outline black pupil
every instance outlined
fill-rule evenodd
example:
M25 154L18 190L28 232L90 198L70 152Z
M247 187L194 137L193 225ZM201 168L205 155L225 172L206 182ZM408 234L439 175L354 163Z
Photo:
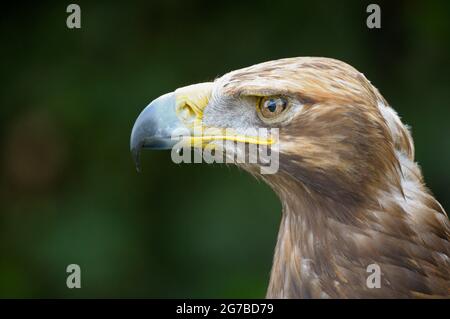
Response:
M268 110L271 112L275 112L277 105L277 101L275 100L269 100L268 104L267 105Z

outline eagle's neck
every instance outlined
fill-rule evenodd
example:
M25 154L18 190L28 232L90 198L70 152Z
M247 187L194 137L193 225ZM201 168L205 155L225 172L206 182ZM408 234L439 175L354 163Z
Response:
M319 280L323 280L325 276L330 276L331 261L327 260L333 252L329 251L327 244L332 239L326 221L327 212L325 207L315 206L313 198L289 197L282 198L283 208L282 219L280 225L269 286L267 293L267 298L315 298L328 297L327 293L320 288ZM305 190L299 188L296 193L305 196Z
M441 206L424 188L419 168L411 161L406 164L402 163L402 189L381 189L373 194L366 202L348 204L313 191L300 183L277 184L282 191L278 193L283 206L282 218L275 251L270 281L267 293L267 298L329 298L394 297L410 297L426 295L449 295L448 286L450 282L450 245L448 238L450 231L450 223ZM375 264L379 265L383 274L381 289L367 287L368 266ZM447 278L441 286L436 283L443 278Z

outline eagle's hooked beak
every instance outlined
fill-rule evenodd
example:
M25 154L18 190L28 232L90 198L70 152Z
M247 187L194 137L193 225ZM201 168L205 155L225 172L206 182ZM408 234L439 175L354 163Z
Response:
M141 113L138 117L133 127L131 136L130 145L132 154L137 170L140 171L140 165L139 158L140 152L143 148L161 150L170 149L181 141L183 145L187 144L189 147L200 148L205 147L210 141L229 141L261 145L270 145L274 143L273 137L264 137L227 132L226 128L205 127L203 121L203 112L210 100L213 86L213 82L206 82L180 88L170 93L161 96L150 103Z
M208 103L211 95L212 87L212 83L206 82L180 88L173 92L160 96L149 104L139 115L133 127L130 142L130 148L137 170L140 171L140 163L139 158L142 148L161 150L172 148L183 135L187 136L192 135L194 125L201 125L201 121L204 109ZM174 133L177 133L178 138L174 137Z

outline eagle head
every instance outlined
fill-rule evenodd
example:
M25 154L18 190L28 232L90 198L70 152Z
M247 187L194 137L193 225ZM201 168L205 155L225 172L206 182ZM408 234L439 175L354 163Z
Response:
M444 211L424 186L420 170L414 160L414 149L411 135L396 113L364 75L346 63L329 58L299 57L266 62L230 72L212 82L202 83L181 88L157 98L144 109L137 119L131 134L131 150L137 164L141 149L175 149L187 144L195 149L226 153L225 158L267 182L279 196L283 207L282 220L267 297L303 297L418 296L448 293L449 271L449 223ZM386 289L371 291L366 284L366 266L374 263L384 266ZM260 158L255 161L249 160L249 149L269 148L277 163L275 171L265 175L262 170L269 163ZM424 267L414 260L426 251L430 254L427 263L435 267L432 278ZM260 136L260 130L268 133ZM244 154L242 161L236 159ZM447 279L438 281L439 276Z
M257 138L247 132L256 132L260 129L278 129L277 146L273 148L278 154L277 174L260 176L278 191L281 183L302 183L304 187L341 201L361 201L376 188L385 188L398 183L398 161L394 155L397 150L412 158L412 146L408 131L378 92L363 75L348 64L333 59L304 57L284 59L263 63L228 73L212 82L193 85L178 89L155 100L142 113L137 120L132 132L131 149L137 160L141 148L165 149L176 145L175 132L193 137L191 146L218 146L230 157L236 159L236 148L234 143L224 143L225 140L241 143L267 145L267 139ZM259 176L261 162L254 165L244 160L241 164L235 160L231 161ZM225 129L230 129L235 134L226 134Z

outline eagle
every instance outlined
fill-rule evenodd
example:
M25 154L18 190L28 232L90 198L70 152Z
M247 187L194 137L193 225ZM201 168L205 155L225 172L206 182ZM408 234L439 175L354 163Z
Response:
M131 151L138 168L141 149L175 149L180 141L189 142L194 150L202 150L217 144L217 150L230 152L225 156L233 158L236 149L231 150L230 144L258 147L272 146L278 157L277 171L272 174L261 174L262 162L234 161L233 163L267 183L279 197L282 207L281 219L266 298L450 298L450 222L443 208L426 187L420 168L414 158L414 144L408 127L404 125L395 111L365 76L347 63L330 58L312 57L294 57L265 62L230 72L212 81L179 88L154 100L138 116L131 132ZM249 128L278 129L278 139L258 138L247 134ZM202 134L195 132L194 127L215 129L216 133ZM379 271L377 285L370 284L375 271ZM238 133L231 135L223 134L228 127ZM183 128L183 134L173 134Z

